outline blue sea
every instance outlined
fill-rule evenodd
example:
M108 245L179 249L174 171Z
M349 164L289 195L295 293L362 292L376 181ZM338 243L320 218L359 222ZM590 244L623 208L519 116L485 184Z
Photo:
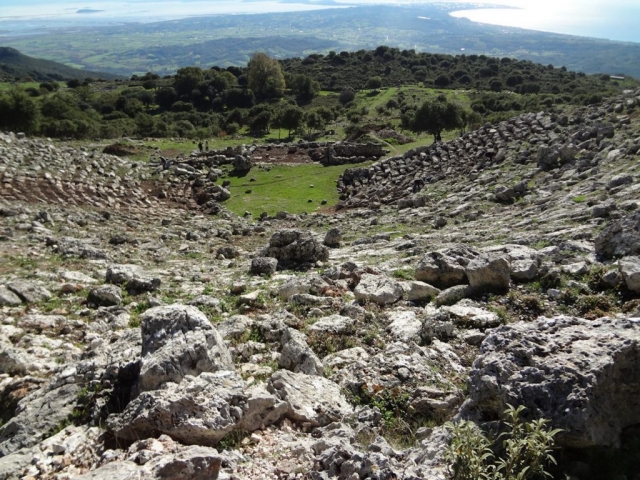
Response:
M456 17L463 17L477 22L573 35L640 43L640 0L611 0L607 1L597 0L504 0L508 5L515 8L488 8L466 9L451 13Z

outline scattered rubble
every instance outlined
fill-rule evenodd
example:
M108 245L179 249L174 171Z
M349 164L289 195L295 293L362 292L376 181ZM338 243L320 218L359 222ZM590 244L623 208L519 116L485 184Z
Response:
M581 461L581 470L563 464L577 480L596 479L587 462L594 447L613 454L629 447L638 418L638 366L640 270L638 232L640 121L633 109L640 91L630 91L601 105L519 116L442 143L426 146L363 168L348 168L337 184L343 197L338 213L235 217L222 207L227 191L214 167L225 162L239 170L282 155L351 159L360 156L343 145L306 144L257 148L248 146L143 168L128 159L8 133L0 136L0 478L135 478L447 479L443 453L450 438L441 424L451 419L469 419L493 427L508 404L527 406L528 418L548 418L552 427L562 429L557 443ZM424 179L424 187L413 193L414 180Z

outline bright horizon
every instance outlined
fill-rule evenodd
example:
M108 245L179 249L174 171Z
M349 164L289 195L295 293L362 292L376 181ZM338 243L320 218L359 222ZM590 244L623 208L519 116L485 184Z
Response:
M405 5L431 3L418 0L403 0L392 2L388 0L334 0L334 5L323 5L320 1L303 3L283 3L273 0L234 1L226 0L205 1L201 0L3 0L0 9L0 30L4 23L36 22L40 26L45 26L49 23L69 22L78 25L85 23L94 25L125 21L148 22L175 19L201 15L267 13L314 10L344 5L384 4ZM600 0L499 0L492 2L472 2L461 0L445 0L446 3L482 6L498 6L515 7L521 10L489 8L457 11L451 15L458 17L464 17L477 22L516 27L542 31L626 41L640 42L640 30L636 25L640 15L640 2L636 0L611 0L607 2ZM78 10L91 9L92 13L79 14Z
M519 9L486 9L457 11L451 15L458 17L464 17L477 22L551 32L624 41L640 42L640 30L637 25L640 15L640 3L636 0L611 0L606 2L601 0L501 0L495 3Z

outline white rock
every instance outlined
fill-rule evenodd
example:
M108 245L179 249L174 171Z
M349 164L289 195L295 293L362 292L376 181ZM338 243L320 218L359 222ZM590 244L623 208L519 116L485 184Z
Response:
M281 370L275 373L269 381L267 389L279 398L287 402L288 406L287 417L297 422L307 422L314 426L321 426L341 420L346 416L353 413L353 408L343 395L339 386L333 382L324 378Z

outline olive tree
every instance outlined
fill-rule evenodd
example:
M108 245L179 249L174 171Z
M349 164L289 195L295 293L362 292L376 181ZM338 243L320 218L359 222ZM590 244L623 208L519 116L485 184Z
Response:
M248 86L257 97L267 98L282 97L285 87L285 79L279 62L263 53L256 53L251 59L248 65Z
M434 101L426 100L416 111L409 125L411 130L415 132L426 132L434 135L434 143L439 140L443 131L463 127L463 122L460 107L452 102L439 100Z
M279 112L276 117L276 122L275 126L279 128L283 128L288 130L288 136L291 137L291 132L297 130L301 125L303 120L304 114L302 109L294 105L289 105L284 109Z

